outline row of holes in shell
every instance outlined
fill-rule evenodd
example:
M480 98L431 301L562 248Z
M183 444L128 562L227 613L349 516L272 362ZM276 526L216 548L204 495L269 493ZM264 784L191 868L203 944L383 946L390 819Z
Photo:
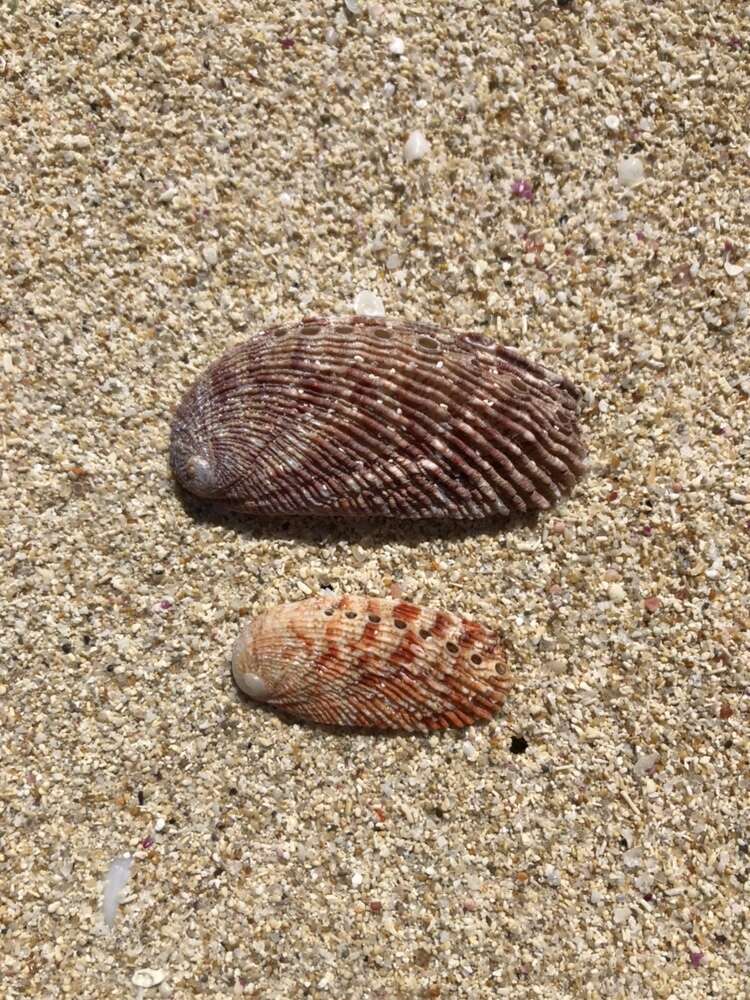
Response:
M449 640L445 644L445 648L453 655L458 654L459 648L457 644ZM399 619L394 619L393 623L396 628L401 629L406 629L408 624L404 621ZM471 662L478 666L482 664L482 659L479 654L475 653L470 657ZM368 619L371 623L378 624L382 621L381 617L375 614L369 614ZM431 634L429 630L422 628L419 633L421 638L424 640L430 639ZM351 610L344 613L346 618L352 620L356 619L359 616L357 612ZM334 612L333 608L328 608L323 612L328 617L333 616ZM501 665L497 665L498 672L503 672Z

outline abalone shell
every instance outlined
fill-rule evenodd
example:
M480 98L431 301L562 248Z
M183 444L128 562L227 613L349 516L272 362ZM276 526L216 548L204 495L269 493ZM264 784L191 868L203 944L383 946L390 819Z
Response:
M171 440L171 464L175 477L189 494L249 514L331 515L469 519L547 509L584 471L584 450L579 437L576 414L579 390L568 380L479 334L450 332L431 325L359 316L350 318L312 319L267 330L231 349L210 366L186 394L175 415Z
M449 727L461 727L492 716L506 697L510 684L505 647L499 635L481 624L453 614L400 601L347 595L319 597L277 606L256 617L242 629L233 647L232 668L237 685L253 699L269 704L298 719L324 724L422 732Z

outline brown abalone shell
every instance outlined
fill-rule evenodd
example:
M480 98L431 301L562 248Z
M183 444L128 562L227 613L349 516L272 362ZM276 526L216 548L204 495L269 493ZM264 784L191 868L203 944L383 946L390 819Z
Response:
M312 319L266 330L228 351L206 370L181 401L172 427L171 464L176 478L188 493L251 514L344 515L468 519L548 508L582 473L584 452L575 420L579 392L571 382L478 334L449 332L430 325L359 316L350 318Z
M325 724L424 732L451 726L459 728L492 716L506 697L510 682L504 646L499 635L479 623L445 612L400 601L346 595L315 598L275 607L255 618L241 630L233 649L232 668L237 685L253 699L273 705L295 718Z

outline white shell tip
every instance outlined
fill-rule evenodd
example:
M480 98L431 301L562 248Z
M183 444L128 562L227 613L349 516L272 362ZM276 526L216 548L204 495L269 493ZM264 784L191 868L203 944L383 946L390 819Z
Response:
M246 694L254 700L263 702L268 700L271 694L267 684L259 675L247 670L247 658L249 651L249 643L252 623L250 622L243 627L235 641L232 653L232 673L239 688Z
M255 701L263 702L268 700L270 696L270 692L266 684L260 676L250 673L246 673L234 667L234 674L236 682L242 691Z
M199 455L194 455L187 461L187 472L190 478L197 488L211 488L214 480L213 473L210 463L206 459Z

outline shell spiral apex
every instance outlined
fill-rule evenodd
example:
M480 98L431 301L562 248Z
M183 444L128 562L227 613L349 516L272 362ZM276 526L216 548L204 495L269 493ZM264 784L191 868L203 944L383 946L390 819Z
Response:
M469 519L547 509L574 483L584 469L584 450L579 438L576 416L579 391L572 383L479 334L450 332L430 325L361 316L310 320L266 330L227 352L205 371L178 406L172 429L170 459L175 477L190 494L251 514L297 514Z
M424 732L449 727L460 727L491 717L504 700L510 685L505 649L499 635L479 623L444 612L400 601L344 595L309 599L272 608L244 627L235 643L232 658L233 675L240 689L252 698L274 706L299 719L323 724Z

